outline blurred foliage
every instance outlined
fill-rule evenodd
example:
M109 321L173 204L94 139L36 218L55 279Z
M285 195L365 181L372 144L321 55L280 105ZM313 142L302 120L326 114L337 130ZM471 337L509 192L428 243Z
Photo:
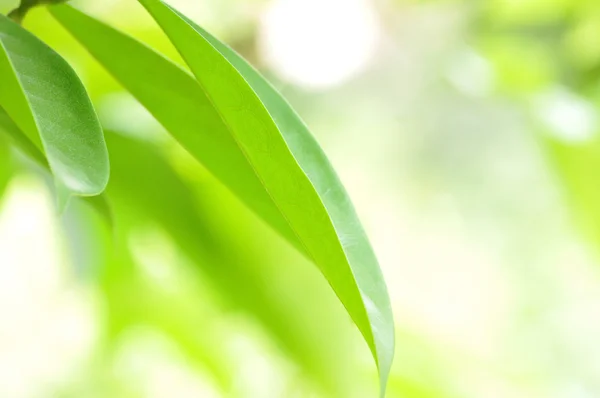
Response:
M476 44L482 48L482 52L491 62L496 72L498 88L505 91L510 95L519 95L531 112L532 125L539 135L539 142L556 172L576 214L596 247L600 247L597 182L595 176L600 156L597 135L599 129L597 112L600 63L600 3L593 1L491 1L484 4L474 18ZM535 108L536 97L543 97L558 88L562 91L561 105L540 110ZM548 121L551 112L563 112L564 123L560 125Z
M598 121L600 54L600 5L597 1L543 0L492 0L488 1L375 2L385 36L371 65L345 84L313 92L285 81L274 67L266 71L311 125L347 184L382 261L398 322L396 358L387 396L403 398L514 397L588 398L600 395L600 348L597 344L600 291L600 205ZM92 291L98 336L82 361L51 383L38 382L43 393L5 396L112 397L214 396L249 397L371 396L376 380L366 349L327 285L306 262L192 160L42 8L29 16L24 24L47 41L73 64L89 89L108 133L113 176L107 192L115 222L111 223L79 199L60 220L75 278L68 283ZM262 15L272 1L208 1L181 2L196 18L263 68L270 68L260 53ZM173 48L139 8L126 1L112 1L99 6L90 1L79 4L181 63ZM15 168L6 203L24 178L40 178L41 171L11 151L11 167ZM202 388L163 392L160 382L183 388L190 379L203 381ZM589 244L583 247L572 227L572 215ZM7 147L0 141L0 162L8 162ZM23 375L22 384L35 385L35 379ZM13 5L0 0L0 9L9 10Z

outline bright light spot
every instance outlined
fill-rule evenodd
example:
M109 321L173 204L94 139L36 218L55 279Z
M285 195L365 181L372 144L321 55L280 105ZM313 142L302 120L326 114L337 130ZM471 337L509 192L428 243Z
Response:
M224 347L228 357L232 358L236 366L234 374L236 396L245 398L287 396L286 387L292 382L288 377L295 370L284 358L280 357L269 341L265 340L265 336L257 326L243 317L232 316L224 320L219 329L220 335L224 337Z
M47 191L40 183L18 177L12 182L7 192L0 216L0 397L23 397L48 396L55 387L68 381L85 360L93 345L95 336L95 324L92 297L70 282L61 246L61 236L56 224L56 211Z
M596 396L589 391L584 386L577 384L571 384L567 385L565 389L559 393L558 398L592 398Z
M263 57L276 72L290 82L310 88L324 88L340 84L357 73L367 65L377 46L381 33L376 14L369 0L276 0L263 16L260 34L260 49Z
M41 192L40 187L17 177L9 187L0 217L0 315L13 319L27 317L32 310L60 285L60 254L57 247L57 234L53 225L52 206L48 197ZM2 326L9 326L4 321Z
M491 90L493 83L493 73L487 60L472 50L468 50L461 53L453 59L451 61L446 72L447 78L457 89L465 94L473 96L482 96L486 94Z
M598 126L598 117L594 108L589 102L562 88L557 88L543 95L536 101L535 106L536 113L539 119L551 134L567 142L581 142L590 139L595 133Z
M177 345L161 333L152 329L139 327L130 329L124 336L116 358L115 371L118 377L127 385L136 386L141 396L152 398L194 397L216 398L220 396L216 388L209 379L195 369L190 368L189 363Z

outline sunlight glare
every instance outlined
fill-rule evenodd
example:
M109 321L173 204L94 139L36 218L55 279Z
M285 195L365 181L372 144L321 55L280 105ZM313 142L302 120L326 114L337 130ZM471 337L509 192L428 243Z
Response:
M321 89L341 84L362 70L372 58L381 35L378 19L369 0L276 0L263 16L259 37L260 52L268 64L287 81L310 89Z

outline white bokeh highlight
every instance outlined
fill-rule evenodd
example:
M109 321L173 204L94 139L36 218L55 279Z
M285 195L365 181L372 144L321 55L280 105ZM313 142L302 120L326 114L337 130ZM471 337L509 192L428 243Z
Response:
M259 35L259 50L263 58L274 71L288 82L311 89L323 89L341 84L358 73L366 67L374 54L381 36L381 28L375 10L369 0L275 0L263 15Z

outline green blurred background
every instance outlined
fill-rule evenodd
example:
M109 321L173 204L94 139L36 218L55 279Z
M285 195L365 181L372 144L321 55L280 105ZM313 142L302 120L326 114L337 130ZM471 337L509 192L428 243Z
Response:
M503 0L457 1L359 0L173 0L169 2L235 48L267 75L302 115L329 156L351 196L378 255L387 282L396 319L397 351L387 397L418 398L592 398L600 396L600 157L600 3L596 0ZM0 397L152 397L375 397L378 375L365 343L321 275L186 154L165 132L43 9L35 9L24 23L70 61L88 88L107 131L113 174L108 191L114 221L111 225L83 202L74 201L66 213L57 217L47 177L0 140L0 170L13 170L0 176L0 186L7 185L0 212ZM179 62L175 50L135 0L89 0L73 2L81 9L120 28ZM0 12L17 6L14 1L0 0Z

